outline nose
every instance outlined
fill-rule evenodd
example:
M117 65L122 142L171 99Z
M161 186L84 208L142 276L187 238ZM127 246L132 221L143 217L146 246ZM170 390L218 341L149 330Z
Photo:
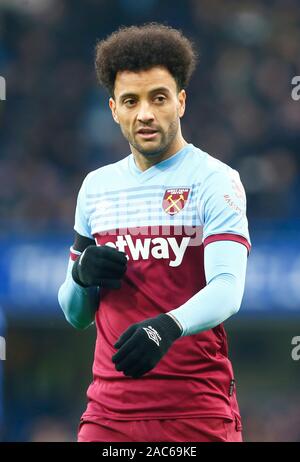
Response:
M140 104L140 105L137 117L138 121L144 123L148 123L154 120L154 116L150 106L149 103L145 102L144 102Z

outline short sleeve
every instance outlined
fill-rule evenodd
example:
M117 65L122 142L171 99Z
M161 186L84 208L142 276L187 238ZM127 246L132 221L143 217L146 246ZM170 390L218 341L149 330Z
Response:
M90 228L86 211L86 206L87 202L86 197L87 176L82 185L78 194L76 209L75 216L75 223L74 228L77 233L88 238L93 239Z
M200 217L203 224L203 240L204 246L212 242L220 240L228 240L238 242L245 245L250 253L251 244L249 235L248 224L246 213L246 196L245 191L240 179L239 173L228 166L224 166L224 168L214 171L205 179L200 196L199 209Z

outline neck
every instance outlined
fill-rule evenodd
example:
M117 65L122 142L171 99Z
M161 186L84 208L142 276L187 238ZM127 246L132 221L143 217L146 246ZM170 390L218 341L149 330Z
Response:
M158 156L148 157L138 151L131 145L130 145L137 167L142 171L144 171L156 164L173 156L185 146L188 144L182 136L174 142L163 152L157 155Z

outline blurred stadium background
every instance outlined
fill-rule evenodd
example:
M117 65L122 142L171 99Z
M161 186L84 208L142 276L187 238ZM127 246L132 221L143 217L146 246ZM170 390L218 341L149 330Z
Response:
M300 335L300 155L300 102L291 99L292 77L300 74L300 0L249 1L195 0L180 1L152 0L0 0L0 75L6 79L7 87L6 101L0 101L0 289L0 303L6 323L7 360L0 363L4 380L3 413L3 439L7 441L75 441L78 420L85 407L85 391L90 380L95 329L79 332L67 325L59 308L56 297L58 287L64 278L72 234L76 196L85 173L128 154L128 147L111 117L106 96L97 86L93 67L94 47L97 39L103 38L121 25L158 21L180 28L194 41L200 53L200 64L188 90L188 104L183 126L184 138L239 170L248 196L248 213L253 249L250 257L246 291L240 313L226 323L231 354L235 370L246 441L300 441L300 361L292 361L292 337Z

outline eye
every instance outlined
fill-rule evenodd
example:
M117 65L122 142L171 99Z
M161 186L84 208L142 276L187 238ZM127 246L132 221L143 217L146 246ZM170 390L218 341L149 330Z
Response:
M159 95L155 97L154 100L159 103L163 103L166 99L166 97L162 95Z
M128 99L127 98L124 102L124 103L127 107L131 107L137 102L132 98Z

